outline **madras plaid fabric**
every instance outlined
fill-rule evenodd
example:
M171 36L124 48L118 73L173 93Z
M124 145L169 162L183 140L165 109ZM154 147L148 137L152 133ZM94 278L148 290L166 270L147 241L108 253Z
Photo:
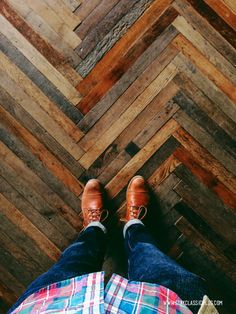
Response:
M104 313L104 271L76 277L52 284L36 292L23 301L19 307L15 309L12 313L28 314L29 313L33 314L44 313L64 313L68 314L81 313L85 314L86 313L91 314Z
M79 313L88 314L109 313L116 314L129 313L150 314L154 313L177 314L192 314L192 312L183 304L177 294L166 288L157 284L152 284L134 281L130 281L118 275L114 274L111 278L104 291L104 272L99 272L73 278L56 283L42 289L28 297L13 313L27 314L29 313L33 314L42 313L46 314L53 313L63 313L70 314Z
M134 281L130 281L118 275L114 274L108 283L105 290L105 312L114 314L117 313L121 314L124 313L154 314L154 313L177 314L190 314L192 313L181 301L177 294L171 290L160 285Z

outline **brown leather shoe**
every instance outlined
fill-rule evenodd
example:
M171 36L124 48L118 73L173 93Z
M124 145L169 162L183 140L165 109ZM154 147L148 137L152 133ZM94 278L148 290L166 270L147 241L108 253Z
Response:
M103 194L102 187L100 183L97 179L90 179L85 186L84 191L82 197L82 202L81 207L84 220L83 224L86 228L89 223L97 221L102 222L108 217L108 211L103 208Z
M147 206L149 202L149 194L147 186L145 180L142 176L136 176L131 179L131 180L128 186L126 194L126 198L127 206L125 218L121 219L121 220L126 222L132 219L137 219L141 220L146 216L147 212Z

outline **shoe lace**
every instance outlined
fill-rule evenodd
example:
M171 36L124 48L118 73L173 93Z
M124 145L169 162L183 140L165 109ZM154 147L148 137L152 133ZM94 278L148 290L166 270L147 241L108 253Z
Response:
M146 217L147 211L147 207L143 205L139 206L131 206L130 215L131 217L135 219L135 218L140 220L144 219L145 215Z
M102 222L106 220L108 216L108 211L107 209L103 209L102 211L99 209L89 208L87 209L88 211L88 219L91 221L98 221Z
M147 213L147 207L143 205L139 206L129 206L131 207L130 214L130 218L133 219L137 219L141 220L144 219ZM120 221L127 222L127 219L125 218L120 218Z

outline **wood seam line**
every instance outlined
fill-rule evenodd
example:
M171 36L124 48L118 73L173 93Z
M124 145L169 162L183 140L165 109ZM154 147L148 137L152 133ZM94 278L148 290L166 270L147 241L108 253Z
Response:
M49 63L45 57L41 55L38 51L31 43L27 41L23 35L17 31L7 19L2 15L0 15L1 33L8 38L19 51L44 75L51 81L72 104L76 105L80 101L81 97L79 93L70 83L66 78Z
M6 0L2 0L0 4L0 11L17 30L40 52L59 72L69 80L70 80L73 86L77 85L82 78L79 73L74 70L70 65L62 53L57 51L51 44L43 39L38 33L34 31L22 17L18 14L16 10L7 3Z
M38 246L48 257L54 261L56 261L59 257L61 252L43 233L39 231L35 225L34 225L14 206L1 194L0 195L1 204L4 204L3 208L2 206L2 211L5 216L14 224L15 224L20 227L21 230L38 245Z
M82 95L84 96L88 93L90 89L90 85L94 87L94 86L98 84L103 76L107 75L106 69L109 69L113 62L117 59L119 55L121 50L125 47L131 47L134 43L136 41L142 36L147 29L147 25L150 26L157 18L159 16L169 7L173 0L155 0L149 7L145 12L142 17L141 17L135 22L127 33L115 44L111 50L107 52L106 56L102 59L83 81L78 84L77 89L80 90ZM142 27L140 32L140 26Z
M221 52L221 53L205 39L199 31L195 30L193 26L189 23L187 21L183 16L179 15L172 23L172 24L179 32L181 34L207 59L211 63L228 79L233 83L236 84L236 79L235 68L233 64L229 62Z
M74 49L81 43L81 39L64 23L54 10L51 9L46 2L41 1L21 0L17 0L19 3L28 7L32 10L38 15L55 31L56 31L63 41L67 43L72 49ZM12 0L11 4L12 3L14 3L14 0Z
M22 88L13 80L9 77L7 73L0 69L0 85L4 92L6 93L33 118L35 122L39 124L43 128L47 131L47 133L51 135L55 140L59 144L68 152L72 155L75 160L83 154L83 151L73 139L63 130L60 127L43 109L39 107L31 97L26 94Z
M218 15L230 26L236 31L236 14L231 10L228 7L225 3L220 0L205 0L205 1L216 13Z
M233 175L226 170L215 157L212 156L207 150L202 147L200 143L195 140L186 130L181 127L171 135L178 140L187 151L193 152L195 157L201 167L206 169L209 171L220 181L231 191L236 195L236 180Z
M83 132L79 130L75 123L74 123L42 92L40 88L35 85L11 60L0 51L0 61L1 69L5 71L17 84L20 87L49 115L51 119L56 120L52 123L56 123L75 141L74 145L83 135Z
M226 94L234 103L236 106L236 89L234 85L208 60L181 34L180 34L175 38L173 39L172 44L178 49L196 65L201 71L203 73L208 76L210 80Z
M54 175L64 183L66 187L70 190L77 196L81 195L82 189L82 185L67 168L63 165L61 163L51 152L46 149L44 145L40 142L27 130L23 127L7 112L0 106L1 117L10 125L13 127L17 136L21 136L26 144L30 149L33 154L43 162Z
M116 175L106 186L108 192L111 197L115 197L120 191L124 185L128 183L129 180L145 162L149 158L150 158L161 145L180 127L179 123L173 119L170 119L159 131L159 132L155 134L139 152L125 165Z
M108 146L127 126L152 100L172 79L176 74L176 67L170 62L155 79L146 88L133 102L129 107L109 129L102 135L101 139L96 142L79 160L79 161L84 168L88 169L95 160Z
M236 212L236 194L235 194L227 188L223 182L222 182L216 177L208 170L199 165L198 160L182 146L176 149L173 153L174 156L189 169L191 173L201 181L204 185L217 194L218 197L229 207Z
M236 278L236 275L235 268L232 262L226 258L214 244L209 240L202 236L198 230L190 224L188 220L184 217L180 218L175 224L175 225L187 238L191 240L192 243L202 251L203 250L207 256L211 258L213 255L214 257L214 262L217 262L221 270L223 265L223 271L227 274ZM224 264L227 263L227 265ZM208 253L210 252L211 254Z

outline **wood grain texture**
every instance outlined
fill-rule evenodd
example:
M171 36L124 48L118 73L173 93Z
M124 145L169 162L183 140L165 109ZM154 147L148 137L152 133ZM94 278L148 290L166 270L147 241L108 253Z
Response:
M0 312L6 312L32 280L45 271L59 258L61 252L72 242L83 227L80 205L84 185L91 178L98 178L106 188L110 198L111 213L123 214L126 208L126 189L130 179L135 175L143 175L150 187L151 199L146 223L156 237L163 251L192 271L206 278L214 298L225 301L218 313L231 314L236 310L230 299L234 298L236 279L235 271L236 253L235 233L236 227L236 71L235 1L229 0L92 0L45 0L41 1L2 0L0 4L0 186ZM111 235L105 266L107 280L114 271L125 275L120 239L114 215L114 229Z

